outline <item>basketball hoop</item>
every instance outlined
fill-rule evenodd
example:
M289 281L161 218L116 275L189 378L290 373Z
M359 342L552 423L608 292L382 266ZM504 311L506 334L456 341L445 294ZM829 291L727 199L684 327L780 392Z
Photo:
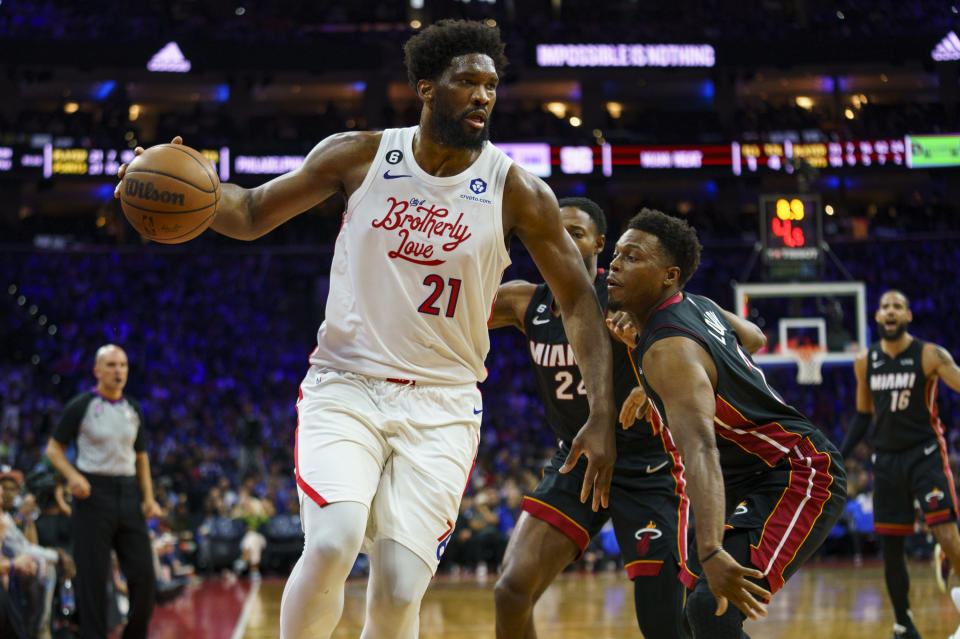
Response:
M797 380L798 384L807 385L818 385L822 384L822 365L826 355L825 349L818 345L802 345L788 351L797 362Z

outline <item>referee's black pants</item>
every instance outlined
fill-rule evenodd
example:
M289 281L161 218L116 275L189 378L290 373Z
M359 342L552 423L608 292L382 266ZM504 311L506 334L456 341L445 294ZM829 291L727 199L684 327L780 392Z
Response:
M130 606L127 625L123 633L123 639L146 639L155 600L156 581L150 540L141 508L141 493L135 477L125 477L84 474L91 486L90 498L74 500L72 523L75 561L77 570L76 595L78 618L81 639L105 639L107 635L107 584L112 578L111 548L116 551L120 568L127 581Z

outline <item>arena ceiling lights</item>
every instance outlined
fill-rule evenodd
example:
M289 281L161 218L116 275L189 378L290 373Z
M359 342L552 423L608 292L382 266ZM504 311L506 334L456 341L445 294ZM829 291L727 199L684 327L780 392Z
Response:
M711 68L715 66L715 52L713 46L706 44L538 44L536 50L537 64L541 67L675 67Z
M951 61L960 60L960 39L954 31L950 31L935 47L931 53L932 59L936 61Z
M156 72L188 72L191 68L191 62L184 55L176 42L172 41L163 46L148 62L146 66L149 71Z

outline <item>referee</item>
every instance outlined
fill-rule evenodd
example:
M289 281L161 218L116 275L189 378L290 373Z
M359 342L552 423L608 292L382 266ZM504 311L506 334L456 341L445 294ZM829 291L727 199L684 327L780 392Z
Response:
M109 343L97 350L93 372L98 382L94 389L77 395L68 402L47 446L46 453L53 466L67 479L69 489L76 499L72 519L77 575L77 605L81 639L105 639L107 635L107 584L111 577L111 549L116 551L121 569L128 583L130 608L123 639L146 638L154 604L156 583L151 544L144 518L163 515L154 497L143 429L143 415L138 402L123 394L128 374L128 362L125 351ZM77 450L76 468L67 460L64 449L75 441Z

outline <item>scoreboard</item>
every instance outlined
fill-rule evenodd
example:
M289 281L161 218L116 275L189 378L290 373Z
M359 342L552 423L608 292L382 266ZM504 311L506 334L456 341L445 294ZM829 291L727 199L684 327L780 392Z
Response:
M55 147L50 142L39 148L0 146L0 176L7 173L49 178L56 176L105 177L114 178L121 164L131 162L135 156L133 149L86 148L73 146ZM223 163L229 161L229 149L225 147L219 149L196 149L216 166L221 175L221 179L227 179L224 174L229 175L229 167Z
M744 172L755 172L762 168L791 173L802 163L821 169L838 169L846 167L895 166L910 165L908 138L833 142L796 143L791 141L758 143L733 143L731 165L734 174L739 175Z
M730 171L737 176L770 171L792 173L804 164L825 171L859 168L893 167L920 168L960 166L960 135L930 135L899 138L821 142L735 142L722 144L630 145L609 144L555 145L542 142L494 143L518 164L539 177L546 178L566 175L611 177L614 173L636 175L637 170L651 173L666 171ZM43 136L43 143L0 146L0 176L35 177L73 176L114 177L120 165L133 159L132 149L90 148L82 146L76 139ZM201 153L215 165L223 182L232 175L273 176L293 170L302 162L304 154L264 155L241 151L232 156L229 145L218 148L197 148ZM790 217L793 226L800 220Z
M759 201L761 250L762 260L769 278L793 280L818 278L822 261L822 201L819 194L773 194L761 196Z

